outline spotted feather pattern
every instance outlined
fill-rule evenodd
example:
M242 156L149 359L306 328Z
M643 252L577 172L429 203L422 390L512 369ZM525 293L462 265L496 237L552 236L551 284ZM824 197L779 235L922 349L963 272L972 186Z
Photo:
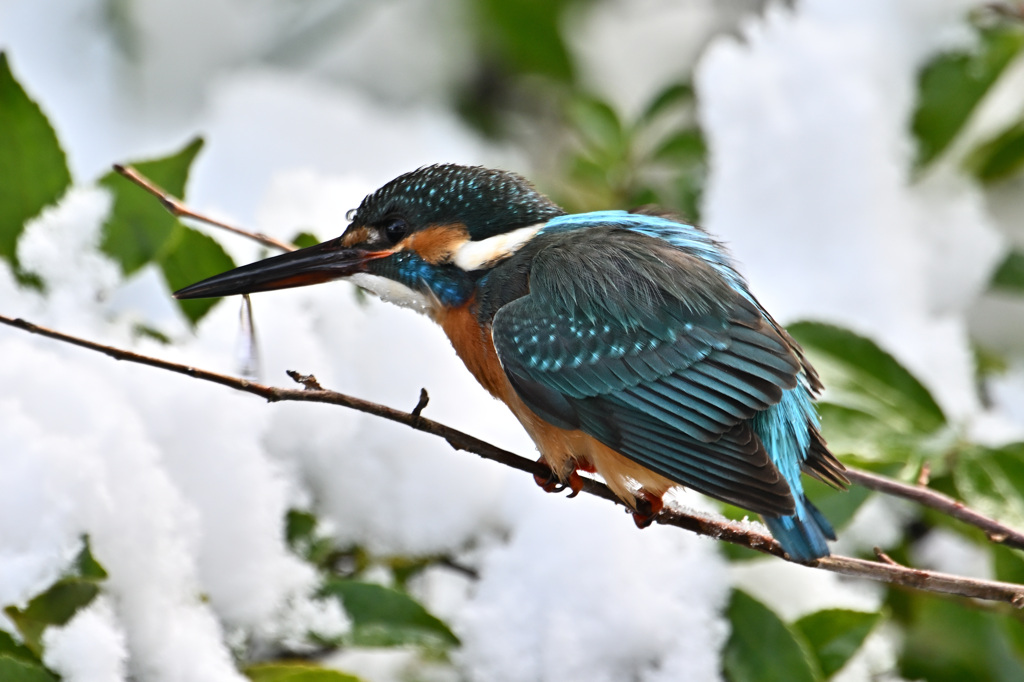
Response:
M353 215L352 222L357 225L375 225L391 216L399 215L418 228L434 225L463 225L473 240L481 240L564 214L563 210L538 191L525 179L513 173L480 167L469 167L451 164L443 164L424 167L398 177L366 197Z
M507 282L518 283L523 293L496 309L490 322L495 349L511 383L526 405L555 425L582 430L636 462L679 483L764 515L791 556L806 561L829 553L825 540L835 534L804 496L799 472L811 456L814 471L827 481L842 482L841 466L822 445L810 390L817 383L797 346L760 307L721 249L705 232L664 218L613 212L555 217L525 249L491 273L481 285L485 305L492 290L513 285L502 282L502 268L508 268Z

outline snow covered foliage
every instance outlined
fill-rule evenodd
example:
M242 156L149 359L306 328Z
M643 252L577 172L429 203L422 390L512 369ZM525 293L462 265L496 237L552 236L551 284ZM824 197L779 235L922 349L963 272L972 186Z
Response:
M993 34L968 0L805 1L787 4L665 0L523 3L526 22L508 20L497 3L475 0L467 13L420 0L389 3L244 1L0 0L0 312L113 346L233 375L239 371L239 310L231 300L208 308L180 308L168 290L267 253L243 238L170 219L154 200L109 172L110 164L159 159L140 168L208 214L284 240L336 237L363 195L398 174L432 162L516 167L576 209L657 201L694 214L729 245L762 302L784 323L814 319L793 329L830 381L823 413L833 447L850 461L909 478L927 461L937 486L1011 523L1024 524L1020 447L1002 445L1024 437L1021 244L1024 186L1011 150L1024 118L1024 40ZM0 607L0 672L76 682L276 680L298 671L328 680L408 680L757 680L784 665L785 679L943 679L942 670L1024 671L1009 655L982 663L950 624L967 620L1011 649L1021 641L1020 623L962 606L845 582L807 568L745 557L672 527L638 531L621 511L599 500L546 496L525 476L451 449L443 440L326 404L277 404L0 326ZM326 387L407 410L427 387L427 416L528 456L534 448L510 414L478 388L429 320L361 297L345 283L254 296L261 382L287 385L286 369L312 374ZM849 554L880 546L944 569L963 567L1020 582L1024 560L906 506L852 491L844 496L815 489ZM947 140L929 135L929 75L956 83L956 65L990 49L979 93ZM905 530L910 526L939 529L920 543ZM289 668L279 661L298 655L322 662ZM683 493L677 503L711 509L711 503ZM551 107L563 107L567 124L550 122Z

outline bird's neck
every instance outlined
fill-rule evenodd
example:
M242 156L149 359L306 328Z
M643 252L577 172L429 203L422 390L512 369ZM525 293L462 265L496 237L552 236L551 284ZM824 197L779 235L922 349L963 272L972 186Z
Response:
M385 301L436 317L440 310L465 306L472 297L475 285L473 277L468 273L452 265L435 265L428 262L414 252L404 250L393 257L371 262L367 272L358 274L349 279L356 284L376 294Z
M480 325L488 329L496 313L504 305L529 293L530 266L536 254L537 245L531 242L511 256L486 272L477 282L473 311Z

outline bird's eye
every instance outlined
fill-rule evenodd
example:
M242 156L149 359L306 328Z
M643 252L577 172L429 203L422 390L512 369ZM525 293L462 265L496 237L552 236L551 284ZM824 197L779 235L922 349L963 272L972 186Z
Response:
M398 217L393 217L386 220L382 226L383 231L388 240L394 243L401 241L406 235L408 231L408 226L404 218Z

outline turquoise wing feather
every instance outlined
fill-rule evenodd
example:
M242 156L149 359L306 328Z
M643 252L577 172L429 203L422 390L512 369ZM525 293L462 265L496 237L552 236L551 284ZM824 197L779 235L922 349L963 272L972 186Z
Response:
M776 519L792 517L798 527L818 520L803 495L798 473L809 455L834 462L819 438L800 350L746 292L705 258L655 236L615 226L593 225L539 235L530 245L527 293L501 306L492 317L491 333L500 361L515 390L530 408L558 427L580 429L642 465L688 487ZM828 552L823 540L832 533L826 526L807 541L794 541L791 554L812 558Z

